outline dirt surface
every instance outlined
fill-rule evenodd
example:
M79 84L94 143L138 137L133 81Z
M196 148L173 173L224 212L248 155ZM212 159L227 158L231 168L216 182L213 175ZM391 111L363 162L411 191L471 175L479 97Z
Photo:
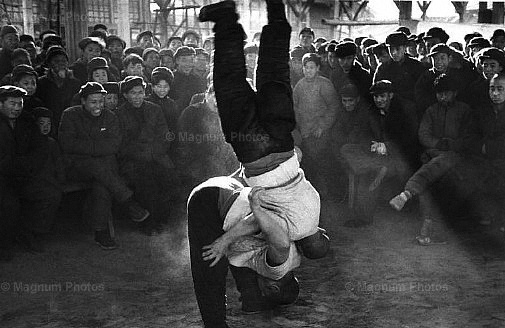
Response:
M503 237L493 227L481 229L468 219L454 217L448 231L448 245L424 247L412 243L420 224L414 212L398 213L385 207L379 210L372 226L356 229L342 227L349 214L345 204L325 200L323 204L321 225L328 229L332 239L331 254L323 260L305 260L296 272L301 284L300 298L294 305L255 315L241 314L237 293L230 274L228 288L228 316L230 327L397 327L402 328L427 327L505 327L505 257ZM172 214L176 218L170 231L153 237L144 236L129 222L118 221L116 234L121 247L114 251L102 251L93 241L88 227L80 221L76 212L69 212L49 239L45 253L36 255L18 251L12 263L0 264L0 327L174 327L194 328L202 326L192 288L183 208L182 204Z

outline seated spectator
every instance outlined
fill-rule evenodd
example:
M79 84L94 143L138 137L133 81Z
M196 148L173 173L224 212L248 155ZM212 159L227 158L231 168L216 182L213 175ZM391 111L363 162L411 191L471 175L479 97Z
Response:
M417 132L418 128L415 108L395 96L391 81L377 81L370 89L374 102L369 113L369 132L371 139L361 144L345 144L341 149L342 156L353 172L359 175L357 190L356 218L348 221L343 225L350 227L358 227L372 223L380 187L385 179L390 179L400 180L403 184L418 166L419 150L417 139Z
M335 49L335 54L338 64L331 74L330 79L338 92L341 88L348 84L354 84L359 90L361 97L368 99L370 98L369 89L370 88L372 79L368 71L366 71L356 59L356 53L358 50L357 45L353 42L340 42Z
M179 48L183 46L182 38L178 36L172 36L168 39L167 44L167 48L169 48L175 55L175 53L177 50Z
M336 159L330 156L331 136L331 130L338 112L342 109L334 88L330 80L318 75L318 71L320 67L320 58L314 53L305 54L302 60L304 77L298 82L293 91L293 99L294 109L297 125L296 130L301 137L300 147L303 154L301 165L305 172L308 178L314 185L316 189L322 197L327 197L334 181L330 177L336 177L332 167Z
M147 83L151 83L151 75L154 68L160 66L160 56L158 50L155 48L146 48L143 52L142 57L144 66L143 75L144 81Z
M433 229L434 221L439 221L436 205L433 200L431 186L442 178L462 160L461 154L464 145L463 141L466 134L466 129L471 117L471 110L469 106L456 100L458 90L457 81L442 72L434 81L433 87L436 94L437 102L429 107L424 114L419 130L419 139L421 144L425 149L423 156L423 164L406 183L403 192L391 199L390 203L392 207L399 211L404 207L408 200L415 196L419 196L421 216L423 224L417 240L421 245L430 245L433 241L433 234L441 232Z
M88 192L84 215L91 223L94 230L94 238L101 248L108 250L117 248L117 243L111 238L107 223L112 219L112 199L120 204L134 222L141 222L147 219L150 213L139 205L133 198L133 192L118 174L118 166L116 158L121 144L121 129L116 115L108 110L104 109L104 96L106 92L100 84L95 82L88 82L80 89L81 105L70 107L64 111L59 129L59 142L67 161L67 180L72 181L87 182L91 184L91 188Z
M88 82L97 82L102 85L112 80L110 74L109 66L106 60L102 57L95 57L89 61L87 66L88 72Z
M12 72L13 67L11 61L11 56L14 49L18 48L19 40L19 33L16 27L12 25L4 25L0 30L0 80L7 74Z
M186 30L183 34L181 38L182 40L182 45L194 48L198 48L200 44L200 36L196 31L192 30Z
M196 53L194 49L186 46L183 46L177 50L174 56L174 59L176 63L176 69L174 73L174 79L171 90L169 92L169 96L176 102L178 110L181 111L188 106L193 95L204 92L206 87L206 80L192 73L195 63L195 59Z
M162 48L159 53L161 61L161 66L167 67L168 69L173 70L175 66L174 60L173 58L174 54L172 50L167 48Z
M105 59L109 68L109 74L108 79L111 81L118 81L120 76L120 72L117 68L112 62L111 52L107 49L104 49L100 57Z
M122 75L123 78L129 76L138 76L143 78L144 63L141 57L135 54L128 54L123 61L124 72L123 70Z
M151 95L146 98L146 100L155 104L161 107L168 128L172 133L176 134L177 128L177 122L179 118L180 112L177 108L175 101L168 96L172 84L174 79L173 73L168 69L164 67L158 67L153 70L151 79L152 81L152 87L153 91Z
M81 57L74 62L69 68L73 71L74 77L80 81L82 86L84 84L88 81L88 65L89 61L96 57L100 57L101 53L105 47L105 43L102 39L95 37L87 37L79 41L78 45L82 52Z
M145 91L146 85L140 77L127 77L120 83L120 90L126 101L116 112L121 123L122 143L118 156L120 165L121 174L136 191L136 196L140 203L150 211L151 217L142 227L145 233L149 235L161 232L168 218L170 193L173 189L174 166L169 154L170 144L173 140L170 135L161 107L145 100Z
M142 58L143 50L144 50L142 47L138 46L133 46L135 47L130 47L125 49L124 52L124 56L126 57L131 54L135 54Z
M119 103L119 97L120 93L119 84L118 82L107 82L102 85L107 93L105 96L104 101L104 108L113 112L114 112L118 109Z
M23 98L23 109L22 116L29 116L33 114L32 110L37 107L43 107L43 102L37 97L35 95L37 88L37 73L32 67L27 65L22 64L14 67L12 75L12 81L13 85L21 88L25 90L27 94Z
M111 54L111 59L112 63L118 70L120 73L123 69L123 61L124 55L123 53L126 47L126 42L116 35L111 35L107 37L106 44L106 48L110 50Z
M221 127L221 121L219 117L213 85L206 90L204 101L188 106L182 113L179 119L177 128L176 163L184 188L191 188L184 193L186 196L192 188L204 181L212 177L229 175L239 168L239 164L231 146L225 142Z
M29 251L40 252L44 251L45 236L49 233L56 218L62 195L62 184L64 181L64 169L59 147L56 141L50 137L52 126L52 112L46 108L42 107L38 107L32 110L35 122L38 127L39 134L33 137L32 144L33 148L29 157L35 160L35 162L28 178L25 182L20 184L20 193L22 221L23 231L18 238L28 249Z
M68 56L65 50L59 46L54 46L48 49L46 56L46 64L48 69L45 75L40 77L37 82L37 89L35 96L42 100L44 105L53 112L54 116L53 122L55 126L59 126L60 119L62 112L72 104L72 98L79 90L81 82L73 77L72 71L68 70Z

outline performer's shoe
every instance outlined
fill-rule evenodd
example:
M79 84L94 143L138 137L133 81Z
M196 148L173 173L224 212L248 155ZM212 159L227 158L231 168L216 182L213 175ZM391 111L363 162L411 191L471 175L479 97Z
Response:
M205 22L209 21L216 22L221 19L225 18L229 18L238 17L236 10L236 5L234 1L230 0L226 0L214 4L210 4L202 7L200 10L198 18L201 22Z

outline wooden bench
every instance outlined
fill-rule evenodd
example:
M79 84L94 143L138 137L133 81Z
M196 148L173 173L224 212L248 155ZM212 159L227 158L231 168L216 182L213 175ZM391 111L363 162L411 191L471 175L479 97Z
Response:
M67 182L63 184L63 194L66 195L76 192L89 190L91 188L91 184L86 182ZM114 239L115 237L115 233L112 215L108 221L108 228L111 238Z

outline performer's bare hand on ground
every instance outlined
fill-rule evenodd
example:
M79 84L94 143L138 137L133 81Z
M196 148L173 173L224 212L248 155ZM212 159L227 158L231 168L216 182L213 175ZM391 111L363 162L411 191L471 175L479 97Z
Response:
M209 266L212 267L216 265L220 260L224 256L226 255L226 251L230 243L224 235L216 239L213 243L209 245L203 246L203 250L202 256L203 260L208 261L213 260Z

